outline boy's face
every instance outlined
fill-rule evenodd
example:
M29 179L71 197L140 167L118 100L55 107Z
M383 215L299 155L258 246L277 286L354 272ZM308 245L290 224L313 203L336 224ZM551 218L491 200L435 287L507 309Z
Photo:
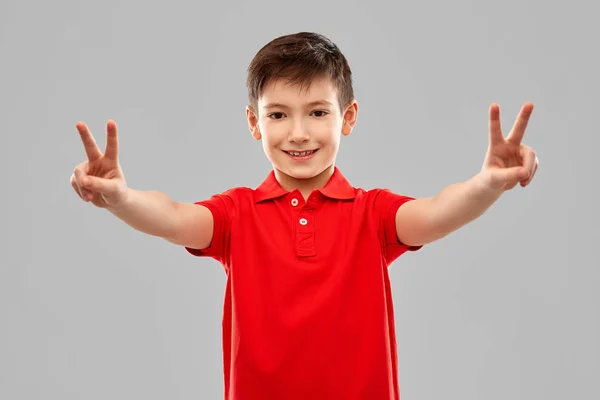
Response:
M312 179L328 171L332 172L340 142L340 134L349 135L356 122L358 107L355 100L343 110L339 108L337 92L329 79L319 79L312 82L308 90L301 91L299 86L293 86L282 80L275 80L266 85L258 102L258 117L249 106L247 114L250 131L255 139L262 140L264 151L274 168L277 175L289 185L294 186L294 181Z

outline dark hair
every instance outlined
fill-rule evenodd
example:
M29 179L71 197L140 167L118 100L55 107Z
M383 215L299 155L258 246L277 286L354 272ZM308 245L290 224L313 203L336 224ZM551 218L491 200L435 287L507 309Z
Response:
M248 67L247 85L250 104L254 112L258 114L257 103L264 87L270 80L282 78L295 85L307 89L315 78L329 78L337 90L339 107L342 111L354 98L352 75L348 62L337 46L328 38L320 34L308 32L297 33L281 36L274 39L259 50Z

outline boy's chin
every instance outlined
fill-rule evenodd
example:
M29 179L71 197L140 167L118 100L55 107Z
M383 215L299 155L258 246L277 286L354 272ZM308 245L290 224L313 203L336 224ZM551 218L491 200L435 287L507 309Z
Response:
M299 180L305 180L312 179L318 176L326 170L327 166L318 167L314 166L294 166L296 167L277 168L278 170L291 178Z

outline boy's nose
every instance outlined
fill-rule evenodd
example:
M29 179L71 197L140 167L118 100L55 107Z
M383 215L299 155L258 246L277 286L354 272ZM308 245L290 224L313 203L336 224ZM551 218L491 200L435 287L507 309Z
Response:
M309 140L310 135L308 134L307 130L298 124L296 124L292 129L290 132L289 136L289 140L293 142L300 143Z

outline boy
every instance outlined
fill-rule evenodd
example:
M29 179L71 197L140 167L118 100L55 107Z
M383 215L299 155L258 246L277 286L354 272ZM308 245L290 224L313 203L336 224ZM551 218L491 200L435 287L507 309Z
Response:
M227 272L223 325L225 399L309 399L378 400L399 398L394 320L388 266L406 251L415 251L478 218L508 189L529 184L539 165L534 151L520 143L534 105L526 103L507 139L501 134L498 105L490 107L489 146L482 169L470 180L449 186L434 197L417 199L380 189L365 190L352 187L334 164L341 136L350 134L357 121L358 107L353 95L351 69L338 47L323 35L303 32L274 39L257 53L248 70L249 103L246 112L249 129L255 140L260 140L273 169L258 189L235 188L194 204L179 203L158 192L143 192L128 188L118 162L117 124L109 120L106 151L102 155L85 123L76 124L89 159L76 168L71 179L72 186L82 199L107 210L137 230L184 247L192 255L217 259Z

